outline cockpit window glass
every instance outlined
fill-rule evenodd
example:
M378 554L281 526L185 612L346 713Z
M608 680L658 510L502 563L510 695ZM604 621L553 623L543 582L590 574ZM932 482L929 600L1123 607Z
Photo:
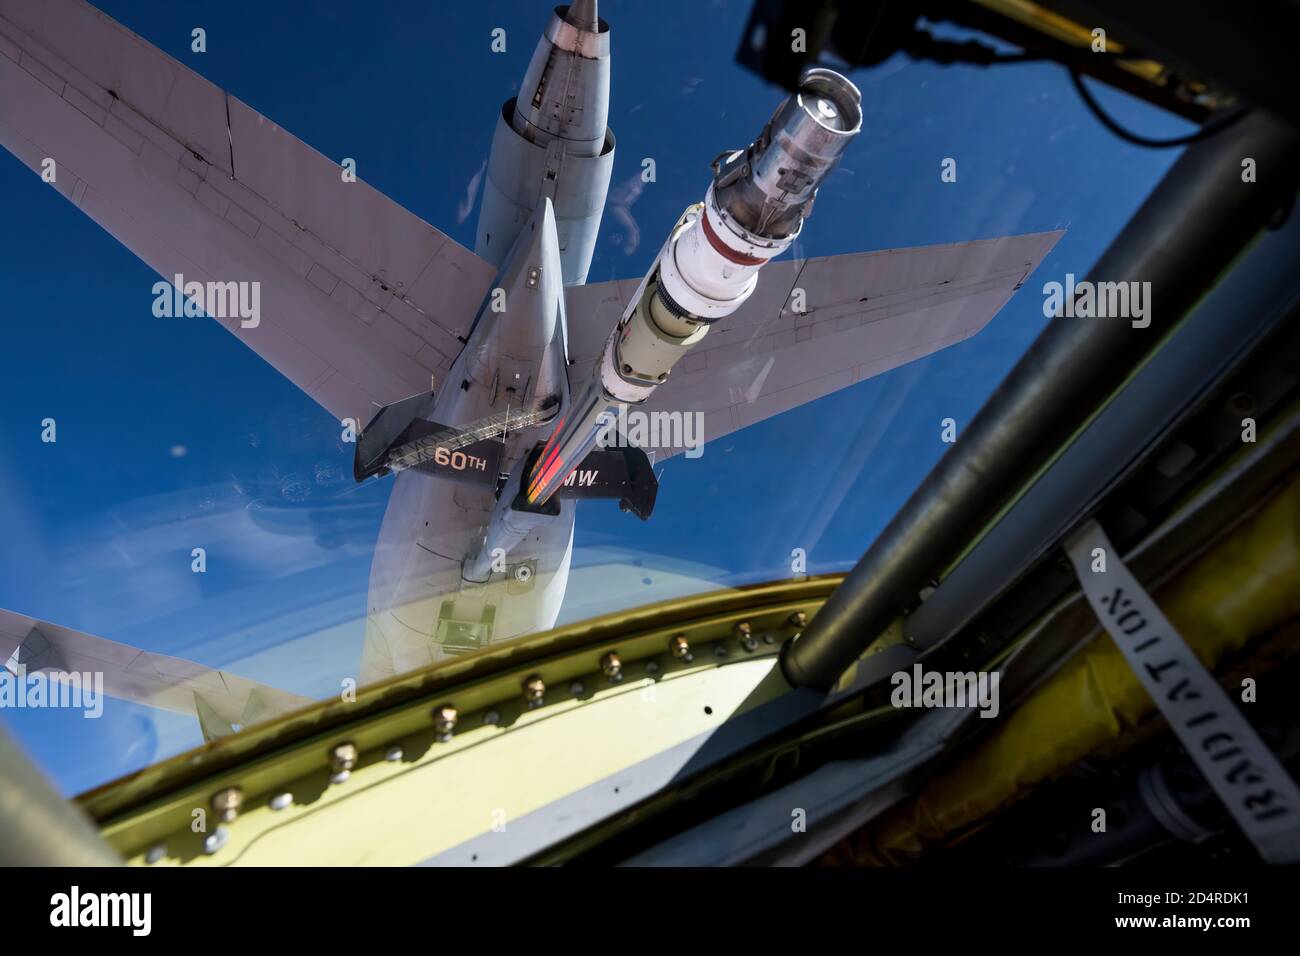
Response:
M640 438L658 489L647 521L607 498L571 494L558 505L572 535L522 523L500 528L495 489L515 494L494 457L479 477L415 469L354 481L357 427L332 414L216 320L159 313L156 273L94 221L96 193L79 191L74 167L53 188L8 151L0 150L5 348L0 349L0 529L0 639L5 640L0 717L65 793L79 792L311 700L539 629L687 594L850 568L1045 325L1046 284L1083 276L1176 158L1178 150L1143 150L1115 138L1083 107L1062 67L1039 62L987 68L916 63L902 55L848 74L861 91L862 129L817 195L812 213L789 250L773 263L1065 230L990 322L970 331L977 313L955 313L960 341L927 355L927 340L892 337L810 387L794 371L846 347L838 333L866 322L850 309L818 326L791 304L741 331L710 330L709 347L742 344L743 369L709 394L745 423L701 444L693 414L707 412L684 384L673 435ZM206 50L192 50L192 13L165 2L99 0L108 15L321 153L438 229L473 250L484 202L503 188L489 173L489 154L505 102L518 95L551 7L528 2L410 7L398 22L350 2L317 4L311 17L273 3L229 3L205 9ZM618 140L586 282L632 293L686 208L705 199L715 155L750 144L785 94L738 66L733 56L750 4L732 0L689 7L691 30L656 4L602 4L610 28L608 124ZM582 394L596 353L620 311L594 340L592 298L579 316L569 299L569 399ZM1191 124L1126 95L1093 85L1109 113L1152 138L1186 133ZM501 397L547 371L517 354L481 385L433 376L434 395L485 386ZM662 386L709 380L704 346ZM87 677L74 699L40 674L57 665ZM873 319L921 314L902 286ZM392 337L418 356L416 334L374 323L365 334ZM529 427L515 415L551 413L524 401L507 407L507 433ZM469 417L435 424L500 436L490 420ZM553 280L545 271L520 276L520 296ZM802 274L814 303L827 287L814 268ZM788 411L764 416L789 375ZM328 296L338 288L319 272L305 276ZM305 347L327 333L302 326ZM237 181L241 146L231 139Z

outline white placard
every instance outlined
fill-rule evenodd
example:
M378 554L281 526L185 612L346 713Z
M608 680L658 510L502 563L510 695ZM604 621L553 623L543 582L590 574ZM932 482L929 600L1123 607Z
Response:
M1195 764L1264 860L1279 864L1300 862L1300 790L1239 710L1118 557L1100 525L1091 520L1066 541L1066 549L1085 594L1103 628L1115 642Z

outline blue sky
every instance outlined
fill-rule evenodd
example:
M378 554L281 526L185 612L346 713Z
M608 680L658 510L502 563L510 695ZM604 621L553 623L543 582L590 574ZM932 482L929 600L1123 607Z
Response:
M7 153L0 151L0 297L6 341L0 352L0 606L124 642L221 666L302 634L329 634L301 653L334 661L358 649L369 561L389 490L383 481L355 487L335 420L218 325L203 318L159 327L150 310L155 274ZM1043 325L1041 283L1085 272L1165 171L1178 152L1142 150L1113 138L1082 108L1063 68L1036 63L991 69L931 66L897 58L851 76L863 92L864 130L821 193L797 254L818 256L1067 228L1067 234L1014 300L975 339L709 445L702 459L668 462L654 518L643 524L607 502L583 503L578 515L575 566L622 548L641 556L647 568L692 561L722 584L788 576L791 548L806 549L811 573L848 568L945 449L938 424L948 416L963 426ZM500 103L513 95L550 9L543 2L200 3L104 0L104 11L330 157L356 157L359 176L470 248L478 209L457 215L487 154ZM733 63L748 2L609 2L600 8L614 31L610 123L619 139L610 198L628 197L646 156L655 158L658 173L621 216L606 215L588 281L640 276L682 208L702 198L715 154L750 141L783 95ZM65 791L82 790L198 740L191 721L112 701L98 722L55 711L6 711L3 716ZM1153 137L1185 133L1187 124L1116 92L1098 96L1120 121ZM293 685L282 663L253 662L256 679ZM209 573L192 575L188 550L196 540L207 545ZM58 443L40 443L40 421L57 419ZM958 159L957 183L939 181L944 157ZM207 53L189 51L194 26L207 30ZM490 52L491 31L507 30L507 52ZM323 680L300 691L330 693Z

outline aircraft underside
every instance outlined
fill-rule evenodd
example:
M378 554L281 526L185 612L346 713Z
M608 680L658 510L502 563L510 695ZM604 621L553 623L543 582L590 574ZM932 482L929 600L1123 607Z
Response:
M487 583L466 582L462 577L464 562L482 544L495 502L490 490L435 481L417 473L397 474L372 564L360 682L364 684L421 667L452 654L468 652L516 636L550 628L556 621L564 596L572 553L574 507L566 502L562 513L520 541Z

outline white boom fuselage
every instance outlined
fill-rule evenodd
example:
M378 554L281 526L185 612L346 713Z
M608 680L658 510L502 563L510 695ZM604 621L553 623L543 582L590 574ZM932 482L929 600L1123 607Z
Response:
M445 382L440 383L430 419L453 427L508 412L536 408L547 398L559 398L554 420L506 435L499 471L513 478L499 494L484 484L454 483L411 469L397 472L376 548L370 580L361 680L366 683L426 665L443 657L553 626L564 597L572 554L574 502L559 501L559 515L528 515L510 510L525 456L569 407L563 287L583 283L590 265L612 169L614 137L607 126L609 79L609 32L590 2L554 11L532 57L519 96L504 105L493 140L477 233L476 253L502 270Z

